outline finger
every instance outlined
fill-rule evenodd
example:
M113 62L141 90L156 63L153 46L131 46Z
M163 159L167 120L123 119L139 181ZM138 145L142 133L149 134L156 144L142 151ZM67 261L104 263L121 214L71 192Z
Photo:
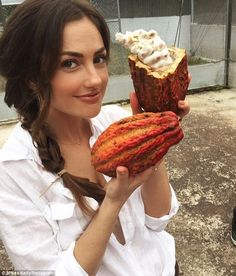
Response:
M180 120L190 112L190 107L187 101L185 100L180 100L178 103L179 110L178 115L180 118Z
M132 111L133 115L137 114L142 112L142 110L140 106L135 92L131 92L129 96L130 98L130 104Z
M189 83L190 83L192 79L192 75L189 73L188 72L188 77Z
M118 166L116 169L116 177L119 183L127 183L128 185L129 173L127 168L123 166Z

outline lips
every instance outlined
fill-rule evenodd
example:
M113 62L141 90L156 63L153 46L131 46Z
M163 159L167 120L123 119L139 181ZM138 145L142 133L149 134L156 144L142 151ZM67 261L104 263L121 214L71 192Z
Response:
M95 92L93 92L77 96L74 96L77 98L82 101L86 102L87 103L95 103L100 99L101 95L101 93L97 91Z
M100 93L96 91L96 92L89 93L82 95L77 96L77 97L82 98L88 98L97 96L97 95Z

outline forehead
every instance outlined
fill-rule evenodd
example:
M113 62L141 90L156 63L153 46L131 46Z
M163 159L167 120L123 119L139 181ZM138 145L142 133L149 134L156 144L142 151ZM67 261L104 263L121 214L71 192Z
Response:
M84 50L95 49L103 47L104 45L101 35L97 28L88 18L85 17L80 20L73 21L66 24L64 29L63 36L63 51L75 50L80 51Z

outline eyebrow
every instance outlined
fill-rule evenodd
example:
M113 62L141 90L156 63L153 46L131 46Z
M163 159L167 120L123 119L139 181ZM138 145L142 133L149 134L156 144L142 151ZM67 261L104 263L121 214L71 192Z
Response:
M80 52L70 51L64 51L60 54L63 55L67 55L77 57L83 57L83 54L79 53ZM105 51L107 49L104 47L102 47L96 51L95 54L96 55L101 53Z

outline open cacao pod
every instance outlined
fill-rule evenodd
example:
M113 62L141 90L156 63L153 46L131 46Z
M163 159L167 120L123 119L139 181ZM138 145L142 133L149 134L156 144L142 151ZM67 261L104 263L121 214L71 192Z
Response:
M172 58L175 61L171 65L159 68L158 70L154 71L148 66L141 62L135 54L131 54L128 58L130 69L131 75L133 80L133 84L135 89L140 106L147 112L153 112L172 111L178 114L178 101L185 99L186 94L189 83L186 50L174 47L169 47L168 49Z
M148 112L142 113L125 118L110 125L98 138L92 149L92 163L97 171L112 177L116 176L116 170L117 166L124 166L128 168L130 175L135 175L155 165L166 154L170 147L178 143L183 137L183 131L179 125L179 121L177 115L169 111L157 113Z

